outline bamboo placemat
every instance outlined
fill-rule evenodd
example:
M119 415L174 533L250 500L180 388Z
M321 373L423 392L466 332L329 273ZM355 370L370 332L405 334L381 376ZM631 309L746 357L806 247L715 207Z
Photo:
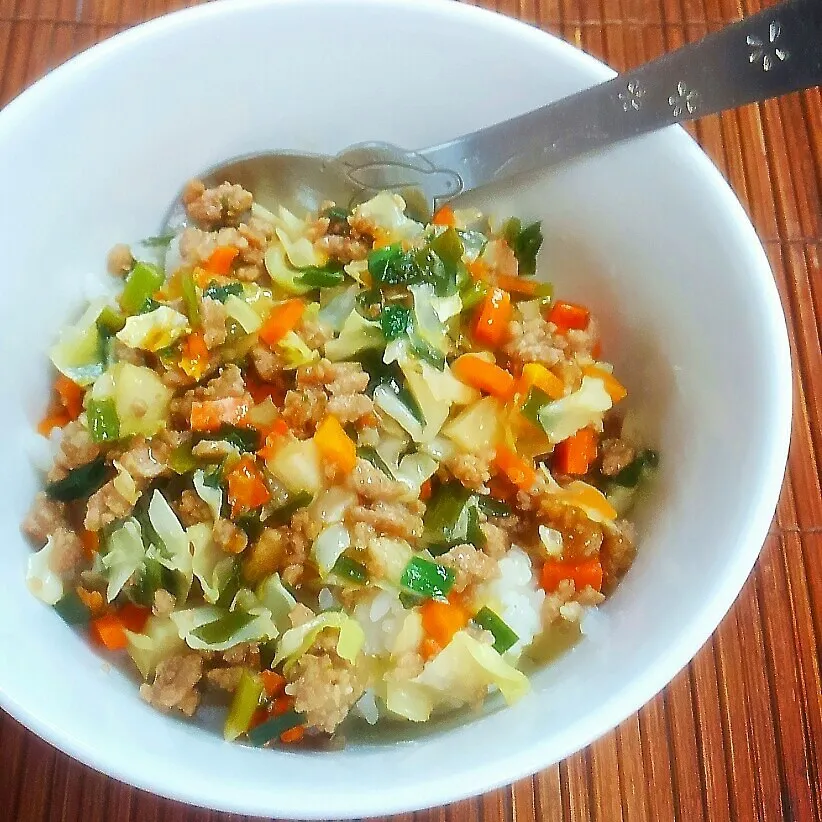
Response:
M817 310L822 309L822 96L817 90L701 121L692 131L729 181L753 220L770 258L790 324L795 373L795 417L789 471L777 513L760 560L735 605L698 656L656 699L587 749L531 779L471 801L404 817L402 822L561 822L665 822L669 820L786 820L822 822L822 689L819 684L822 625L822 500L819 465L822 453L822 354ZM242 817L197 810L122 785L68 759L0 712L0 819L16 822L228 822ZM481 4L524 19L565 38L620 70L636 65L768 4L765 0L482 0ZM0 0L0 106L68 57L126 27L188 4L186 0Z

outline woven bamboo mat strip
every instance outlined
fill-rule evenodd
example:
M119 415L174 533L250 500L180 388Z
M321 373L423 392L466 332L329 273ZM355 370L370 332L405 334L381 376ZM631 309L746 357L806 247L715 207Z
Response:
M778 511L759 562L735 605L698 656L657 698L592 746L530 779L470 801L400 818L405 822L662 822L673 820L822 822L822 681L819 674L822 628L822 496L819 477L822 454L822 352L819 327L822 291L822 95L816 90L703 120L691 130L735 190L765 244L789 321L794 362L795 418L789 469ZM227 822L241 817L193 809L157 798L101 776L60 754L0 713L0 820L23 822ZM517 17L557 34L621 70L663 53L768 4L766 0L481 0L477 3ZM47 70L119 30L187 4L185 0L0 0L0 105L4 105Z

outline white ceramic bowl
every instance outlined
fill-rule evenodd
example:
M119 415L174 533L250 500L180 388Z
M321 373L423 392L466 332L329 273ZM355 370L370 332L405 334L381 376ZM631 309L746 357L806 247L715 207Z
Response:
M55 71L0 113L0 180L4 180L2 339L5 387L0 419L7 447L0 465L0 572L0 704L50 743L103 772L159 794L219 809L280 817L362 817L430 806L485 791L547 766L589 743L646 702L687 663L727 611L757 557L775 506L787 454L791 393L789 354L784 320L768 263L745 214L718 172L678 127L534 178L526 188L501 192L490 210L542 219L546 237L540 270L564 294L584 300L604 319L606 345L662 453L661 481L643 519L639 559L606 606L604 629L533 679L533 693L510 710L491 712L467 724L397 745L361 745L327 755L278 752L225 744L217 735L155 712L138 699L133 683L103 663L91 648L27 592L23 580L27 548L17 527L39 483L22 446L48 395L45 349L81 298L86 272L101 269L107 248L115 241L154 234L170 199L188 176L224 157L275 147L332 153L354 142L379 138L411 147L429 145L526 110L612 75L602 64L536 29L466 5L420 0L229 0L166 17L111 39Z

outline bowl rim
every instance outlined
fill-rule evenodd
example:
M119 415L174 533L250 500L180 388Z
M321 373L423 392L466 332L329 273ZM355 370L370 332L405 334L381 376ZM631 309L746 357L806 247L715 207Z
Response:
M137 765L117 767L58 727L41 720L35 711L0 689L0 707L47 742L82 763L113 778L164 797L197 806L253 815L324 819L330 806L335 818L353 818L413 811L445 804L487 792L537 772L583 748L610 731L658 694L692 659L710 637L739 594L762 549L779 497L787 464L791 427L793 381L787 324L773 273L762 245L744 209L721 173L699 146L679 125L665 129L669 141L688 159L734 224L735 244L749 251L752 278L757 281L763 306L767 308L762 331L770 341L774 374L774 426L763 446L766 466L756 499L751 502L752 515L737 542L739 547L722 583L645 675L620 691L606 706L593 710L579 726L577 735L549 751L539 743L508 757L480 765L463 774L459 782L448 777L427 785L424 795L411 787L399 792L387 788L317 797L309 807L281 796L273 803L219 793L219 782L210 796L170 780L163 782ZM0 112L0 139L62 85L82 78L119 49L183 28L194 22L270 7L324 5L332 0L219 0L166 14L130 28L84 50L50 72L22 92ZM476 21L542 45L549 43L565 59L604 81L615 74L607 65L556 36L517 19L473 5L435 0L357 0L358 7L404 5L424 14Z

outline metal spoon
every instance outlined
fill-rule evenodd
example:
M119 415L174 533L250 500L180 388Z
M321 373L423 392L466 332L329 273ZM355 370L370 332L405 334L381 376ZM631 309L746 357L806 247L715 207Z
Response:
M613 79L527 113L435 146L411 151L386 143L364 143L347 148L334 158L277 151L238 158L205 171L200 177L208 186L228 181L244 185L262 205L283 204L290 208L316 209L324 199L348 204L387 189L417 196L417 211L426 211L471 190L553 165L657 129L822 84L822 0L786 0ZM165 222L172 230L186 223L185 209L178 197Z

